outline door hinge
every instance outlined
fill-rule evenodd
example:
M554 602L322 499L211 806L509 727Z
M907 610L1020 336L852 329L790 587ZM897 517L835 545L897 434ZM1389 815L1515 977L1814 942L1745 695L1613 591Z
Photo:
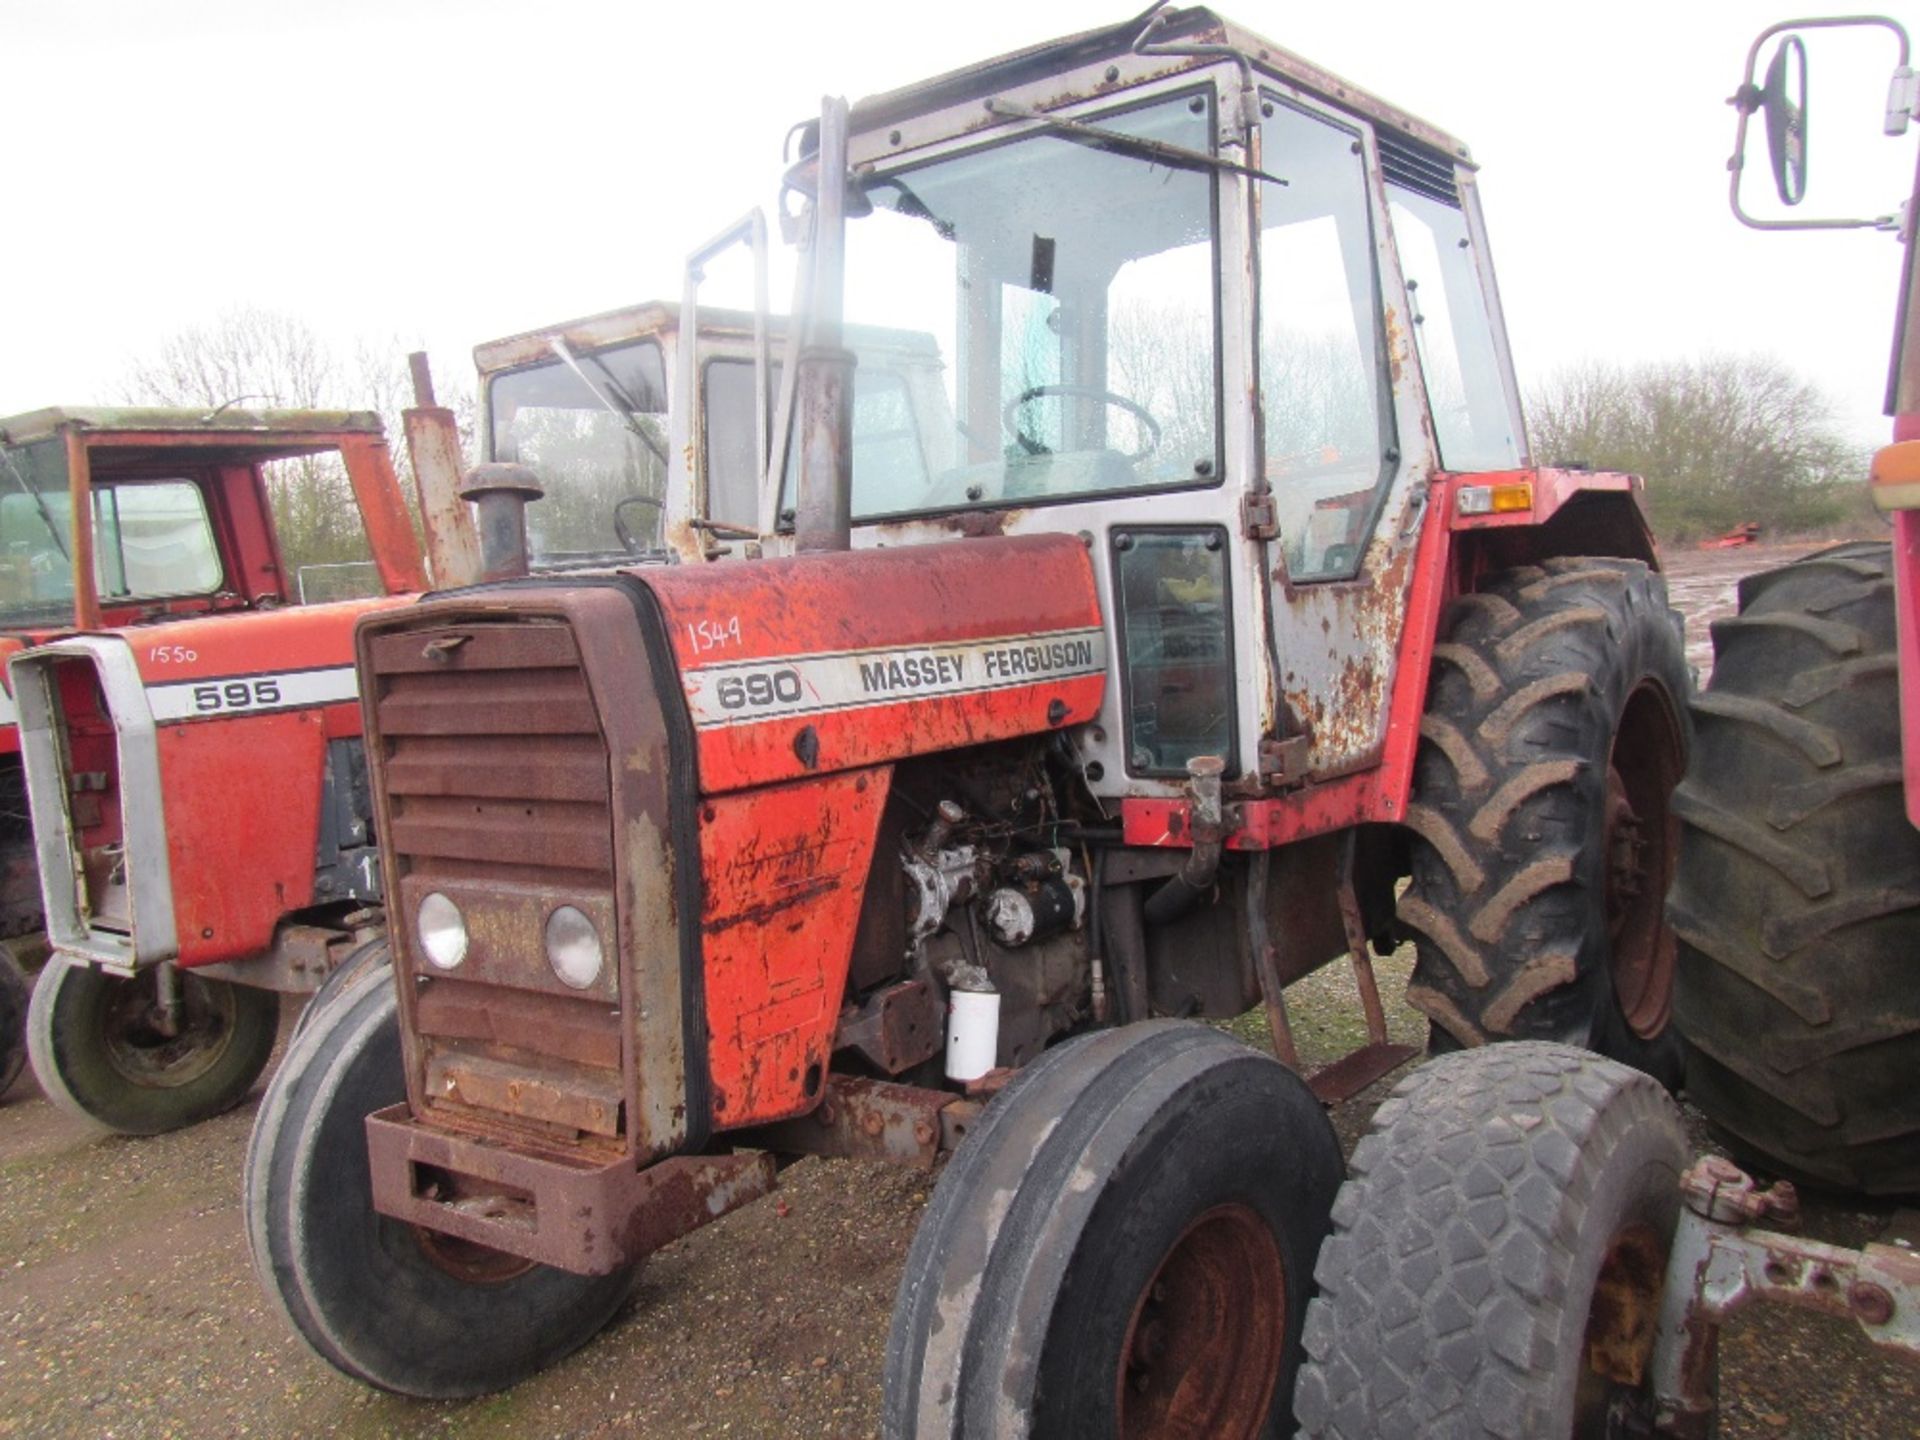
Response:
M1261 741L1258 748L1258 765L1261 778L1282 785L1296 783L1306 778L1311 740L1304 735L1281 739L1266 739Z
M1278 538L1279 529L1274 498L1270 490L1244 493L1241 504L1241 523L1244 539L1267 541Z

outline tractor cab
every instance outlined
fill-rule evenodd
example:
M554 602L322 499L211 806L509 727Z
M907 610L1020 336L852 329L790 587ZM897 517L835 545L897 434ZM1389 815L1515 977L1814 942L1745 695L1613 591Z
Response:
M488 342L474 351L481 389L483 458L531 468L545 492L526 512L530 566L537 571L600 567L637 558L702 560L741 555L776 523L764 510L768 413L784 374L783 362L768 349L788 334L785 318L706 307L697 308L698 344L685 344L681 305L653 301ZM877 471L891 464L927 473L920 437L951 430L935 337L871 325L858 332L865 366L859 378L864 413L890 412L891 423L861 429L861 457ZM674 412L668 393L676 389L690 398L685 414Z
M862 546L1050 532L1087 536L1114 637L1116 680L1098 725L1076 736L1094 790L1114 796L1167 794L1197 754L1218 754L1249 789L1346 774L1379 761L1423 514L1450 473L1511 474L1497 504L1479 486L1458 513L1471 525L1545 521L1562 488L1528 483L1520 410L1468 149L1456 139L1206 11L1186 10L1057 42L855 104L847 121L843 333L858 383L872 366L859 331L879 322L919 335L940 383L939 417L858 385L851 411L851 544ZM803 510L790 467L778 513ZM811 188L815 155L789 177L795 192Z
M285 605L407 591L419 585L418 557L377 416L364 412L63 409L43 410L0 422L0 631L20 635L119 626L228 609ZM307 526L318 534L288 534L284 506L276 524L276 482L287 487L328 465L346 480L365 528L360 557L339 540L339 524Z

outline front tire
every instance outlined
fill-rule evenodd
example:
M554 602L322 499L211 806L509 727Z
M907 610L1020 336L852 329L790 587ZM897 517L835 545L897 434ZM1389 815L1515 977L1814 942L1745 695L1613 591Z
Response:
M882 1429L892 1440L1029 1435L1074 1440L1194 1435L1243 1440L1291 1433L1291 1395L1313 1258L1324 1235L1341 1168L1338 1144L1324 1112L1296 1074L1217 1031L1189 1022L1145 1022L1063 1044L1017 1075L955 1154L917 1231L897 1295L887 1350Z
M0 1098L4 1097L22 1071L27 1061L26 1024L32 987L11 948L0 944Z
M53 1102L82 1119L125 1135L152 1135L184 1127L230 1109L245 1097L269 1060L277 1033L280 1006L276 993L180 971L181 1015L175 1034L164 1034L155 1021L156 977L153 971L126 979L56 954L48 960L34 987L27 1023L28 1044L38 1083Z
M1668 607L1664 580L1642 563L1614 558L1558 558L1498 575L1455 603L1436 649L1406 825L1412 836L1412 881L1399 903L1399 920L1416 940L1417 960L1407 999L1429 1016L1436 1052L1509 1039L1554 1039L1614 1057L1677 1087L1683 1061L1671 1020L1675 943L1662 909L1678 841L1670 794L1685 770L1687 673L1679 617Z
M595 1336L630 1295L639 1267L604 1276L582 1277L430 1234L373 1210L364 1117L405 1098L397 1002L390 970L376 965L362 972L320 1010L288 1053L267 1093L250 1140L243 1180L249 1245L261 1285L295 1332L321 1358L357 1381L396 1393L428 1399L465 1398L508 1387L569 1354Z
M1310 1305L1296 1403L1304 1435L1319 1440L1420 1440L1437 1436L1588 1437L1652 1433L1648 1372L1687 1149L1678 1107L1650 1077L1589 1053L1558 1045L1524 1042L1447 1055L1417 1068L1379 1109L1355 1152L1316 1271L1320 1292Z
M1920 834L1906 816L1892 554L1886 544L1841 546L1743 581L1739 615L1713 626L1717 659L1709 688L1695 700L1697 754L1677 800L1686 830L1669 911L1681 939L1676 1017L1688 1048L1688 1094L1741 1151L1830 1186L1886 1195L1920 1193Z

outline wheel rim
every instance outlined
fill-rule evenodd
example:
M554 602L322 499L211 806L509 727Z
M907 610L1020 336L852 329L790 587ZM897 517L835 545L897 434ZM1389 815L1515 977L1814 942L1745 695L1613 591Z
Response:
M149 1089L175 1089L195 1083L218 1064L235 1030L236 1004L232 987L224 982L204 980L187 972L180 975L180 1017L175 1033L169 1036L160 1027L157 1011L157 982L153 973L130 980L113 979L101 1017L101 1048L112 1068L132 1085Z
M1653 1226L1635 1222L1613 1236L1596 1280L1583 1342L1583 1362L1578 1373L1572 1434L1575 1440L1603 1440L1649 1433L1645 1379L1657 1330L1667 1251Z
M1229 1204L1202 1213L1177 1239L1134 1304L1118 1366L1116 1412L1121 1440L1171 1440L1175 1437L1246 1440L1258 1434L1268 1418L1285 1342L1285 1269L1277 1243L1265 1221L1247 1205Z
M1681 736L1663 693L1649 683L1631 695L1617 730L1607 770L1604 824L1605 894L1613 986L1623 1017L1636 1035L1650 1039L1664 1031L1671 1016L1676 946L1664 916L1664 900L1672 880L1678 842L1678 822L1671 805L1671 791L1680 779Z

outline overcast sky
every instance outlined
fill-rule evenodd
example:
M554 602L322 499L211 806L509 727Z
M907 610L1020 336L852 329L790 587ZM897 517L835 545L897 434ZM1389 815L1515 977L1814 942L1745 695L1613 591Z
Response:
M476 341L649 297L677 297L684 254L753 204L771 204L783 135L830 91L856 98L1052 36L1122 19L1140 0L976 0L950 5L720 1L667 7L634 0L427 1L0 0L0 123L12 193L0 242L0 414L117 397L129 364L179 330L241 303L290 312L346 345L361 336L432 351L438 373L468 372ZM1675 359L1711 349L1776 353L1822 385L1860 441L1876 443L1900 250L1885 234L1763 235L1737 226L1724 199L1734 116L1726 105L1751 36L1792 10L1792 0L1617 0L1606 7L1381 1L1320 6L1241 0L1226 15L1458 135L1479 159L1489 228L1523 383L1583 360ZM1909 191L1915 141L1879 137L1891 41L1816 42L1812 59L1812 185L1805 210L1887 211Z

